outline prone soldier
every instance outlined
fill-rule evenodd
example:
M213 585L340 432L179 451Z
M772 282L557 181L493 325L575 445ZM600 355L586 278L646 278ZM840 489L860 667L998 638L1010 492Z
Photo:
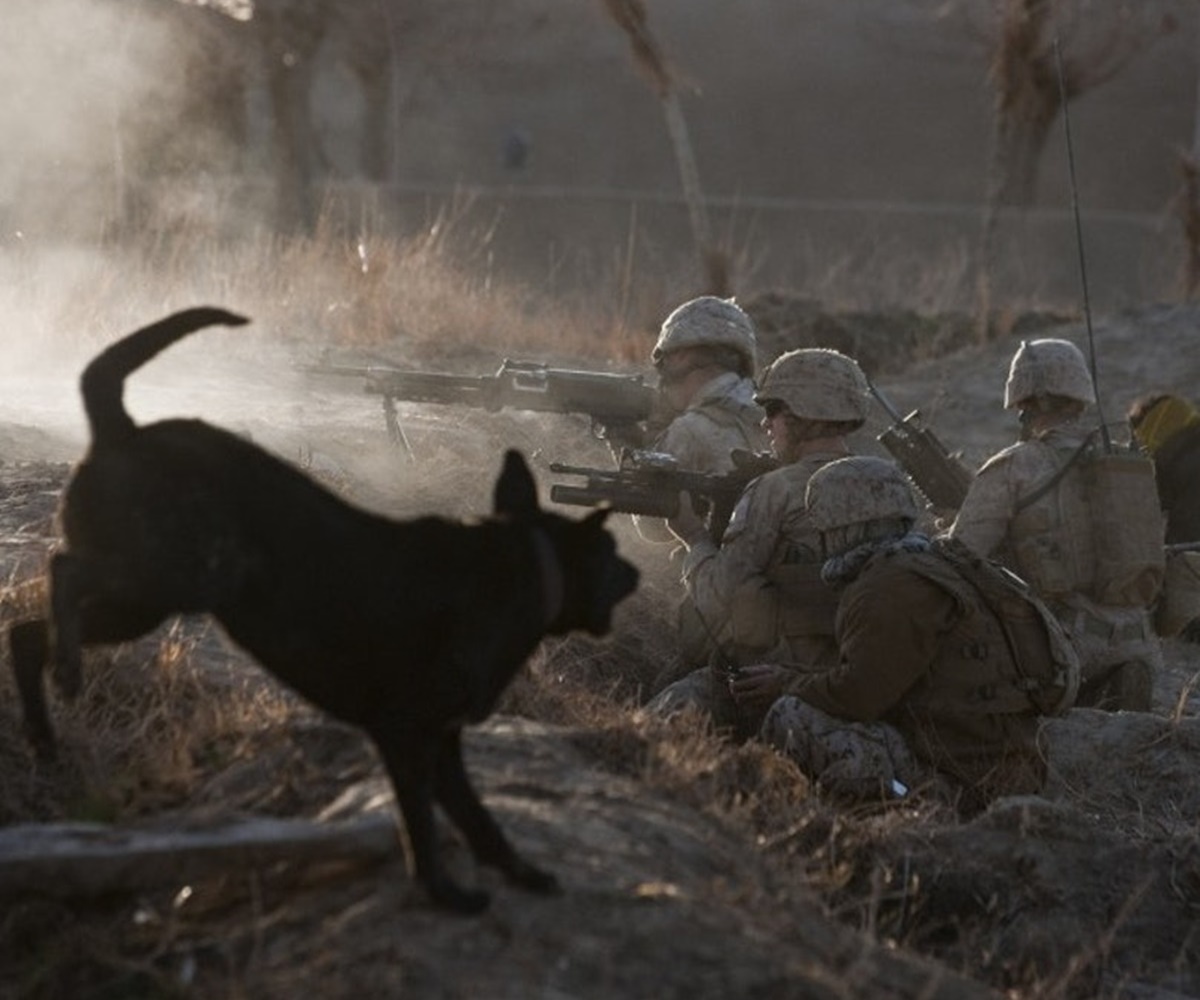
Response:
M1155 624L1161 636L1181 635L1187 641L1200 643L1200 411L1178 395L1156 392L1147 394L1134 401L1127 414L1134 440L1153 462L1160 503L1166 520L1167 559L1163 593L1155 612Z
M1181 397L1165 393L1152 393L1139 398L1129 407L1128 418L1134 438L1154 464L1160 502L1166 517L1166 544L1200 542L1200 411Z

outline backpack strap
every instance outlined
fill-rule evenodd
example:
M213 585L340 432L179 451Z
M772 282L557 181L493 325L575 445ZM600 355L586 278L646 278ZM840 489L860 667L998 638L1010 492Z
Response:
M1014 506L1014 513L1019 513L1054 489L1067 473L1084 455L1093 443L1098 430L1093 430L1087 436L1083 442L1073 451L1064 464L1048 477L1040 483L1035 485L1028 494L1017 499Z

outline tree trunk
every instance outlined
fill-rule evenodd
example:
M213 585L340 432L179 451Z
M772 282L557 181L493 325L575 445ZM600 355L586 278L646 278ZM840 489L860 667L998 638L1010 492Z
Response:
M315 225L315 213L310 192L317 153L317 141L313 127L310 102L315 72L314 59L325 35L327 8L316 2L294 4L276 1L257 5L254 20L264 64L271 115L273 165L276 182L276 212L280 231L311 232Z
M991 327L991 308L997 268L997 250L1001 208L1025 208L1035 202L1041 155L1062 102L1056 68L1045 41L1051 9L1048 0L1007 0L1001 16L1001 34L992 58L991 77L995 95L986 195L977 262L977 329L980 342L989 338Z
M635 64L649 80L661 104L680 175L691 228L703 277L704 292L724 296L729 294L731 282L729 256L714 245L700 182L698 169L689 133L672 75L657 43L648 27L646 10L642 0L602 0L603 5L610 16L628 36Z
M1041 160L1050 132L1062 106L1056 89L1052 92L1040 91L1027 94L1028 105L1008 120L1000 123L996 154L998 183L994 196L997 205L1021 208L1029 208L1036 200Z
M1177 204L1185 245L1185 260L1182 284L1185 300L1192 301L1200 288L1200 71L1197 75L1193 123L1193 133L1190 151L1179 151L1179 166L1182 182ZM1200 53L1200 26L1196 35L1196 48Z

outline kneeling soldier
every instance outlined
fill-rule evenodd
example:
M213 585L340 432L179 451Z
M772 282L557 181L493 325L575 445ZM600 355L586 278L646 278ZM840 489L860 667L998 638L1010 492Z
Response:
M763 725L762 738L794 758L812 778L830 790L859 797L901 794L918 785L933 782L952 791L965 813L976 811L997 795L1037 792L1043 783L1044 768L1035 743L1039 716L1068 708L1078 685L1078 658L1052 614L1016 578L949 539L935 541L912 529L919 512L904 474L892 462L872 457L853 457L830 463L813 474L806 493L808 516L820 534L825 560L821 576L839 594L835 629L840 661L836 667L807 677L773 705Z

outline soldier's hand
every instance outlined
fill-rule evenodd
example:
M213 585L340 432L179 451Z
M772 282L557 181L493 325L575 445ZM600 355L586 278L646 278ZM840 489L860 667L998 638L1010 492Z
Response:
M742 667L739 671L737 677L730 682L730 693L739 704L764 703L772 702L782 694L792 673L789 669L780 665L763 663Z
M701 540L710 538L703 518L695 511L690 494L686 491L680 492L678 511L675 516L667 520L667 528L689 549Z

